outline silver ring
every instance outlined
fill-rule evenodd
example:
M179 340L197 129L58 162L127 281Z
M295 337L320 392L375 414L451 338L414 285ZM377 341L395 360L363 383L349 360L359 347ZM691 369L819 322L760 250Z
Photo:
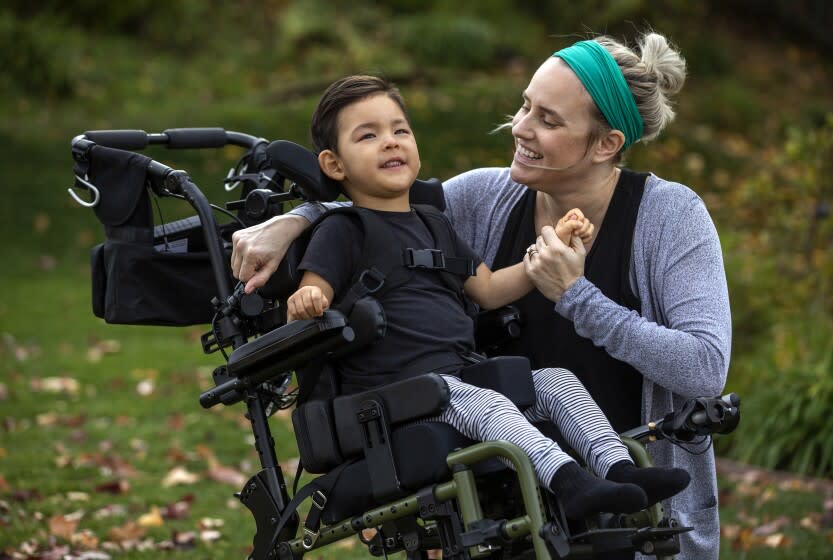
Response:
M538 252L537 248L531 247L527 249L527 255L531 258L533 254L537 254Z

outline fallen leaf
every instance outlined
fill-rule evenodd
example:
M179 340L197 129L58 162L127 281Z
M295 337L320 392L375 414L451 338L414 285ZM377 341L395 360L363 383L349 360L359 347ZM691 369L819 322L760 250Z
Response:
M80 532L74 533L71 537L70 541L73 546L85 550L93 550L99 547L99 541L97 536L89 529L85 529Z
M196 449L199 455L206 459L208 466L207 477L212 480L223 483L226 483L240 488L249 478L243 473L233 468L220 464L212 450L203 445L198 445Z
M129 482L123 479L98 484L95 488L96 492L115 494L125 494L130 491L130 486Z
M200 476L194 473L190 472L184 467L180 466L176 466L168 472L162 481L162 487L170 487L176 485L187 485L196 483L200 478Z
M63 376L65 377L57 377L35 378L30 381L30 389L34 392L61 393L71 395L77 395L80 391L80 383L74 378Z
M193 531L180 532L174 531L171 539L173 543L176 548L191 548L195 546L196 542L196 533Z
M66 497L68 501L75 502L85 502L89 501L89 496L87 493L78 491L70 491L72 492L67 492Z
M108 539L120 543L128 541L134 541L143 537L146 533L146 528L133 521L127 521L124 525L111 528L108 534Z
M97 510L93 514L94 519L100 519L114 517L118 517L123 516L127 514L127 508L122 504L110 504Z
M63 560L110 560L111 556L99 550L89 550L83 551L77 555L68 556Z
M204 542L210 543L220 539L222 534L219 531L211 529L213 530L204 530L200 531L199 536L200 540Z
M166 459L171 462L178 463L188 460L188 456L184 450L177 446L168 449L166 453Z
M146 379L139 382L136 387L136 392L141 396L149 396L153 394L155 390L155 384L154 380L150 379Z
M63 560L70 553L70 547L67 545L50 544L49 548L45 548L32 555L40 560Z
M721 524L720 530L722 538L731 541L735 540L739 535L741 531L741 526L736 524Z
M208 478L217 482L229 484L238 488L242 487L247 482L248 478L245 474L233 468L221 465L219 462L215 462L209 465L209 469L207 473Z
M821 515L814 512L802 518L799 522L800 527L806 530L813 531L819 531L820 527L819 520L821 519Z
M790 519L785 516L781 516L768 523L754 528L751 535L765 537L776 533L790 524Z
M36 415L36 424L40 427L47 427L55 425L57 423L58 417L57 413L53 412L49 412Z
M764 543L767 547L772 548L785 548L791 546L792 542L790 538L786 536L782 533L777 533L769 536L765 538Z
M165 519L183 519L189 516L190 510L190 502L181 500L164 506L161 510L162 517Z
M48 520L49 531L51 535L69 541L74 533L79 521L78 519L73 519L61 514L55 514Z
M63 560L110 560L111 556L99 550L86 550L77 555L68 556Z
M200 519L198 526L202 530L219 528L224 526L224 520L217 518L207 518L205 517Z
M153 506L149 512L139 517L138 522L139 525L145 527L158 527L163 525L164 523L161 513L158 507Z
M751 533L752 529L749 527L744 527L740 532L736 538L732 542L732 549L737 552L738 551L748 551L751 547Z

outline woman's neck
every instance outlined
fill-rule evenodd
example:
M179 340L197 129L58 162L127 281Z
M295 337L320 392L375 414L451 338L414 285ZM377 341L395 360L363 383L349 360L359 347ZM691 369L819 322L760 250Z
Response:
M570 209L579 208L594 225L596 234L600 229L620 175L619 167L606 168L606 169L595 177L586 176L580 181L574 181L572 185L559 184L556 188L539 189L536 198L536 233L540 234L540 229L546 225L553 225Z

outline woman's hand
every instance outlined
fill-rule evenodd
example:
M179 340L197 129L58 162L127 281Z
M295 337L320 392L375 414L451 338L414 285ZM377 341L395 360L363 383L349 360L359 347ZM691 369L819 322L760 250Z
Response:
M305 218L289 214L278 216L260 224L234 232L232 236L232 248L231 267L233 276L246 283L245 292L250 293L255 289L264 285L278 267L289 246L309 224Z
M551 226L544 226L535 244L528 249L524 259L526 273L537 289L549 299L556 302L562 297L563 293L577 281L584 273L584 265L586 254L584 244L578 235L572 235L570 246L566 245L560 240Z

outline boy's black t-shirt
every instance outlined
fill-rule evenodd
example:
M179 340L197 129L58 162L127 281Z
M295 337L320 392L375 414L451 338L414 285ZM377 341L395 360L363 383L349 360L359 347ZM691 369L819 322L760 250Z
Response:
M445 285L437 272L416 268L407 283L385 293L380 300L387 320L386 335L371 346L340 360L338 365L343 392L352 393L423 372L408 371L410 365L446 354L458 356L474 349L473 321L467 314L457 294ZM322 221L315 229L299 268L317 273L331 285L335 293L332 305L337 304L351 286L351 280L362 265L363 231L359 220L347 215L336 214ZM413 210L409 212L372 211L386 222L394 236L389 242L416 249L437 248L430 231ZM483 261L460 239L454 235L456 257L473 259L476 266ZM458 369L463 362L459 359L446 365L447 371Z

